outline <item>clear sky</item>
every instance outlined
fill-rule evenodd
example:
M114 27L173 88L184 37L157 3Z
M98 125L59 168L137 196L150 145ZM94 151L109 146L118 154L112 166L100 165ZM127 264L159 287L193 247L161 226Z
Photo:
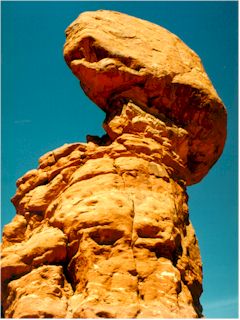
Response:
M10 221L15 214L10 198L15 194L15 181L29 170L37 167L39 156L66 143L84 142L87 134L100 135L104 133L101 125L104 118L103 112L92 103L83 93L76 78L71 73L63 59L62 48L65 40L64 29L83 11L101 9L107 9L119 11L145 19L161 25L177 35L200 56L207 72L228 111L228 137L223 155L204 179L198 184L188 188L189 197L190 217L196 231L200 246L203 263L204 281L204 291L201 300L206 318L238 318L238 201L237 185L238 171L237 165L238 149L238 101L237 2L170 2L147 2L142 1L134 2L119 1L115 2L94 2L70 1L68 2L2 2L2 213L2 226Z

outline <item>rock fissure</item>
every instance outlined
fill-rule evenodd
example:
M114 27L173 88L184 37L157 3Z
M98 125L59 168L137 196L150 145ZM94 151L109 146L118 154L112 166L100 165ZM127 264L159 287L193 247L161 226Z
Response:
M141 310L140 303L141 298L139 290L139 281L138 277L137 266L136 259L134 253L134 244L136 240L134 240L134 228L135 230L134 226L135 212L134 203L134 199L131 199L132 203L133 216L132 219L131 236L131 246L132 254L134 265L134 274L135 272L137 273L133 275L137 278L137 286L136 290L137 298L137 308L136 312L134 316L134 318L137 318L140 313Z

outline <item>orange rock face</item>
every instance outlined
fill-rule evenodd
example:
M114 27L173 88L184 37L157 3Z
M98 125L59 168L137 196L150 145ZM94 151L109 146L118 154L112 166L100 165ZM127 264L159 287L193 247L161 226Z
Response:
M193 133L188 126L161 115L162 110L141 104L136 89L131 97L124 91L124 99L113 95L114 101L110 102L107 96L113 88L106 92L106 97L99 97L103 92L93 85L88 95L106 99L98 105L108 112L104 125L106 136L99 138L88 136L88 143L77 143L65 145L41 157L38 169L30 171L17 181L17 191L12 200L16 208L17 213L13 221L4 228L2 248L2 295L3 311L6 318L196 318L202 317L202 309L199 300L202 290L202 267L199 249L194 230L189 220L186 185L199 179L210 169L205 162L192 169L189 155L194 149L193 142L197 143L197 134ZM118 15L122 19L132 19L134 29L128 28L129 41L121 29L113 29L112 20L116 13L102 12L82 14L68 30L65 51L67 59L73 52L90 52L95 38L91 32L91 40L78 40L79 31L90 37L88 27L93 15L95 20L106 19L103 29L109 27L109 33L120 39L114 50L118 50L123 57L136 25L151 29L158 28L166 36L168 32L134 18ZM216 118L216 128L226 121L225 109L205 75L201 86L209 86L209 97L218 102L212 110L203 105L204 114L210 115L205 121L212 121ZM80 65L86 63L85 77L91 76L88 69L92 69L97 79L102 76L98 62L103 66L104 61L96 62L80 57ZM223 147L224 139L218 140L218 132L205 122L203 131L209 129L211 142L218 148L214 158ZM213 164L213 154L210 147L208 166ZM76 71L74 61L73 70L85 84L81 72ZM198 58L186 49L193 61ZM163 83L158 78L156 85L159 89ZM199 146L203 144L204 138L200 135ZM178 49L187 47L179 42ZM115 59L109 49L109 58ZM170 57L175 49L169 48ZM147 66L147 58L141 62ZM103 32L98 27L96 34ZM172 34L168 43L172 45ZM172 72L172 65L166 72ZM118 77L126 77L121 72ZM115 78L111 78L114 87ZM174 90L170 85L169 90Z
M188 185L199 182L206 174L222 153L226 136L226 111L222 102L218 96L202 65L200 58L176 36L158 25L117 12L100 10L93 12L86 12L80 15L66 30L67 39L64 48L65 59L72 71L79 79L84 91L98 106L111 115L115 112L120 112L123 102L130 100L147 112L161 119L165 122L172 123L187 131L189 140L189 149L187 157L189 173L187 180Z

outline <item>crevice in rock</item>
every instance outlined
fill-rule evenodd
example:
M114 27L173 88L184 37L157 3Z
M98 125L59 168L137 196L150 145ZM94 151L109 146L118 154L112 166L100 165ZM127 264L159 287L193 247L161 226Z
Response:
M172 261L173 257L172 248L167 247L167 245L165 244L158 244L148 250L154 253L155 253L157 259L161 258L165 258Z
M74 284L74 283L69 275L68 267L69 263L69 260L66 260L65 262L61 264L63 268L63 275L64 275L66 280L70 286L72 290L73 293L73 295L76 289L75 285Z
M5 318L4 311L4 309L2 305L1 306L1 317L2 319Z
M101 245L105 245L109 246L110 245L114 245L116 241L122 237L124 233L123 231L109 228L99 229L99 228L93 231L90 231L89 235L97 244Z
M137 297L138 309L135 315L135 319L137 316L140 312L141 311L140 306L140 300L141 300L139 288L139 278L137 268L137 264L136 259L134 253L134 238L133 240L134 232L134 225L135 213L135 205L134 200L131 195L132 207L133 215L132 219L131 238L131 245L132 255L134 263L134 267L136 271L136 275L135 276L137 280L137 290L136 288Z
M104 311L99 311L101 312L97 312L96 315L97 317L102 318L113 318L112 314L110 312Z
M181 243L181 241L176 247L173 253L173 256L172 261L174 266L176 267L177 265L178 260L180 259L183 253L183 249Z

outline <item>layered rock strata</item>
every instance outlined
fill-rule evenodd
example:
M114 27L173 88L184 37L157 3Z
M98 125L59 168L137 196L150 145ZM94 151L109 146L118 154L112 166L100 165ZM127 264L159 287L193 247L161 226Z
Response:
M146 88L131 87L127 81L131 70L113 70L101 60L88 62L85 56L80 56L75 70L76 61L68 58L75 52L87 52L92 58L92 47L101 41L101 48L109 57L111 63L115 58L106 43L88 30L89 24L94 26L93 20L100 21L96 32L107 36L107 32L120 40L114 42L120 55L129 57L125 50L134 37L135 23L143 29L147 26L151 32L151 28L162 31L160 27L122 14L105 11L83 13L68 29L64 56L87 92L107 113L104 125L107 134L101 138L89 136L87 143L68 144L48 153L39 159L39 169L30 171L17 181L17 191L12 200L16 208L17 213L13 221L4 227L2 249L2 265L3 311L6 318L195 318L203 316L199 300L202 290L202 267L198 244L194 230L189 220L186 187L202 178L220 155L224 144L226 115L224 107L202 69L204 81L194 80L205 89L198 91L190 81L187 90L182 96L182 89L174 91L169 77L169 94L166 100L173 96L172 106L158 104L154 106L140 101ZM156 75L143 75L156 80L155 90L160 92L157 99L165 100L161 95L166 87ZM128 18L128 33L132 33L131 37L117 27ZM180 112L177 107L184 110L181 120L175 121ZM193 91L200 96L198 102L203 104L196 105ZM117 15L115 29L110 25ZM190 65L194 66L196 55L192 53L193 60ZM178 40L180 47L188 48ZM116 83L115 74L122 84ZM88 40L82 41L82 33ZM80 71L83 63L85 72ZM126 90L125 81L130 91ZM169 35L165 29L164 36ZM98 92L99 82L102 86Z

